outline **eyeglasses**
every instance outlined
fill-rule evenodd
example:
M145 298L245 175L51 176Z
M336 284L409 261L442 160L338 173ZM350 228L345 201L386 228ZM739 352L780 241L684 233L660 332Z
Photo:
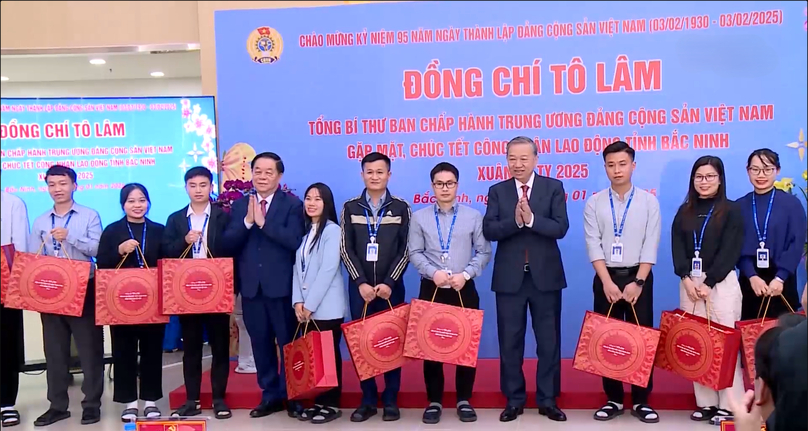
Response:
M748 172L754 176L758 176L762 172L766 176L770 176L775 172L776 168L772 167L767 167L761 168L752 166L747 168Z
M454 181L451 181L447 182L434 182L433 185L436 189L453 189L457 184L458 183Z
M694 180L694 182L713 182L717 180L719 175L715 174L709 174L707 175L695 175Z

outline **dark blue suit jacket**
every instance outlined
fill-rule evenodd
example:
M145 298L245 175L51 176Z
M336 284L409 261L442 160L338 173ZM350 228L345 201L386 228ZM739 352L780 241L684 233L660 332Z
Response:
M304 232L304 216L302 202L296 197L287 194L278 188L267 211L266 220L263 229L255 225L248 231L244 222L248 207L249 198L245 196L232 204L230 223L225 233L225 240L234 257L237 274L236 286L243 298L252 299L258 297L276 298L291 297L292 282L295 253L301 243Z

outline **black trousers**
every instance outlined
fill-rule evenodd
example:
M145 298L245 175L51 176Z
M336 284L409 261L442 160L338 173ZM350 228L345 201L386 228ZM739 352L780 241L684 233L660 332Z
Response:
M24 359L23 342L23 319L22 310L7 308L0 304L0 337L0 382L0 407L13 407L16 403L18 392L20 366Z
M422 278L420 288L419 299L431 301L434 293L436 303L457 306L461 306L461 297L463 307L473 309L479 309L480 300L473 280L467 281L464 287L458 292L453 289L441 288L437 289L433 281ZM429 361L423 361L423 367L425 383L429 402L442 404L445 384L444 377L444 363ZM457 366L455 371L456 375L455 379L457 402L471 400L476 374L476 368L470 367Z
M560 322L562 295L562 290L548 291L541 291L534 284L530 272L525 272L520 290L515 293L496 293L497 327L501 361L500 370L501 390L508 400L508 405L514 407L523 407L526 402L526 388L525 379L522 369L524 357L527 312L529 307L533 330L537 345L536 350L538 361L536 376L537 394L537 405L543 407L551 407L556 405L556 399L560 393L561 366L560 357Z
M76 317L41 313L45 358L47 365L47 397L50 402L50 408L59 411L67 411L69 406L68 388L70 383L69 367L71 359L71 335L75 341L84 378L81 389L84 395L81 408L100 408L104 385L103 378L104 370L103 357L104 353L103 336L103 326L95 326L95 281L92 277L89 282L81 317Z
M604 315L609 313L610 305L612 307L610 317L646 327L654 327L653 312L653 273L649 272L639 298L634 306L636 313L636 319L629 303L622 300L611 305L606 297L603 288L603 283L596 274L593 281L594 302L593 312ZM630 268L609 268L609 273L613 282L617 285L621 292L636 278L639 266ZM609 401L620 403L624 403L624 392L623 383L614 379L603 378L603 387ZM653 388L653 371L646 389L632 384L632 404L647 404L649 396Z
M181 315L180 320L184 351L183 358L183 371L188 401L200 401L202 369L203 344L203 330L207 332L208 340L212 353L211 379L212 395L213 400L223 400L225 396L229 372L230 315L221 313L213 313L209 314Z
M113 402L128 403L138 400L138 375L140 379L139 391L140 399L147 401L156 401L162 398L162 347L165 331L165 324L150 324L146 325L119 325L111 326L113 364L115 373Z
M338 386L330 390L319 395L315 398L315 404L336 408L340 407L340 403L342 388L342 361L341 357L340 344L342 337L342 333L341 326L345 319L322 320L313 320L314 324L307 325L307 332L317 331L318 327L320 331L332 331L335 349L334 353L335 357Z
M776 318L799 308L799 298L796 275L793 275L784 281L783 286L782 297L772 297L767 311L764 301L768 302L768 297L762 296L757 296L751 286L750 280L743 276L739 277L739 281L743 297L742 302L741 320L746 320L764 317L771 318ZM757 274L762 280L768 284L776 277L777 268L769 268L767 269L757 269ZM784 301L784 298L792 308L790 310ZM766 310L765 317L762 313Z

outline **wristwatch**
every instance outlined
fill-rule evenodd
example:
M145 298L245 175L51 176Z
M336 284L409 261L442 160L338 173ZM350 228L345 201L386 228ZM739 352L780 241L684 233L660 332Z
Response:
M645 283L645 280L637 278L636 279L635 277L634 282L638 287L643 287Z
M472 278L466 271L462 271L464 272L462 274L465 280L468 281Z

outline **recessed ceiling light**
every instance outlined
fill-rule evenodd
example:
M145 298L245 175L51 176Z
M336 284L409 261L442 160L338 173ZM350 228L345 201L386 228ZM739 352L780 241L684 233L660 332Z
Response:
M92 59L90 60L90 64L95 65L103 65L107 62L103 59L97 58L96 59Z
M164 73L162 72L156 71L149 74L153 77L163 77L164 75Z
M0 81L8 81L9 79L8 77L4 76L0 76Z

